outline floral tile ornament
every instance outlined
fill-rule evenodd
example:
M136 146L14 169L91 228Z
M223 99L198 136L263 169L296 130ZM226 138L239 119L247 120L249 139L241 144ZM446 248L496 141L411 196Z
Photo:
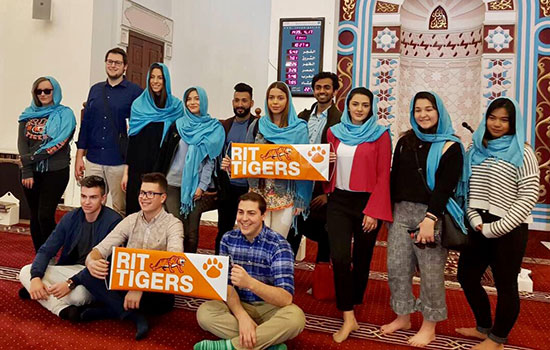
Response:
M390 27L374 27L373 29L376 34L373 39L374 44L373 47L373 53L399 53L399 45L400 37L399 39L400 29L398 26L394 26Z
M485 26L484 31L484 53L514 53L514 48L511 43L513 39L511 33L514 33L514 25L500 25L496 26Z

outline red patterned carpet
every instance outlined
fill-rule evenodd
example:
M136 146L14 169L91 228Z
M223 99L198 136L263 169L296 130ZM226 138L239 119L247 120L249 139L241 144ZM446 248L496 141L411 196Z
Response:
M33 254L30 236L23 234L0 232L0 333L0 349L174 349L192 349L192 345L201 339L214 337L200 329L196 322L194 311L202 301L198 299L178 297L176 310L167 315L151 319L152 329L147 339L137 342L133 340L134 329L132 324L112 321L105 321L74 325L59 319L33 301L22 301L17 296L17 291L20 287L16 280L18 269L32 260ZM306 261L296 265L296 291L295 302L303 309L307 316L306 330L298 337L286 343L290 349L407 349L406 340L414 332L400 332L391 336L382 336L378 331L379 325L390 321L394 316L389 306L389 290L385 279L385 237L382 233L374 254L371 277L363 305L357 309L357 316L362 328L340 346L334 343L330 334L339 327L340 314L333 303L314 300L306 291L310 288L312 275L311 269L315 254L315 243L308 242ZM535 271L534 276L537 301L522 299L522 310L516 326L510 336L510 343L507 349L549 349L550 337L547 324L550 320L550 298L545 299L550 293L550 283L548 279L549 265L532 263L527 266ZM450 319L440 323L437 330L439 337L426 348L431 349L468 349L477 342L458 337L454 330L457 326L473 325L473 318L461 291L453 289L452 280L453 270L451 265L448 269L449 287L447 298ZM216 228L201 225L200 247L204 250L212 249ZM536 258L545 260L550 258L550 254L540 249ZM421 320L419 315L413 315L413 330L418 329ZM495 302L497 297L491 296L491 302Z

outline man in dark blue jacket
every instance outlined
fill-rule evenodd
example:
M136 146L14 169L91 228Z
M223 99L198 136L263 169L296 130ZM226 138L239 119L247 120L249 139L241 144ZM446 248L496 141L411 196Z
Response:
M93 299L91 295L80 283L80 274L85 267L84 265L87 254L122 220L121 216L113 210L104 206L106 198L104 179L98 176L88 176L81 180L81 208L73 210L62 218L48 239L39 249L32 264L24 266L20 272L19 278L24 287L19 290L20 298L37 300L46 308L61 318L75 322L79 320L79 313L78 306L90 303ZM55 258L61 248L62 252L56 265L48 265L51 259Z

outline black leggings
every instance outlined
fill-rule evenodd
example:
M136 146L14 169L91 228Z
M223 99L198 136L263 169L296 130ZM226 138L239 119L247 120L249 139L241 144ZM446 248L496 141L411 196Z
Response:
M517 280L526 247L528 236L528 224L522 224L500 238L487 238L480 232L469 229L470 244L460 255L458 270L458 278L475 317L478 331L486 334L497 343L505 343L510 332L517 319L520 309L520 303ZM497 303L494 323L492 322L490 304L488 296L481 284L481 278L489 265L491 267L497 291ZM485 225L499 219L499 217L479 211Z
M359 192L353 192L336 189L329 197L327 209L327 224L330 248L330 253L333 265L337 307L340 311L352 311L354 306L362 303L369 276L371 259L376 240L382 221L378 219L378 225L376 229L370 232L364 232L362 228L363 212L371 193ZM353 239L353 255L352 252L352 237Z
M69 179L69 167L60 170L41 173L39 172L33 172L33 177L34 183L31 189L24 187L24 192L31 212L30 229L33 243L36 253L55 228L55 213L60 200L67 186Z

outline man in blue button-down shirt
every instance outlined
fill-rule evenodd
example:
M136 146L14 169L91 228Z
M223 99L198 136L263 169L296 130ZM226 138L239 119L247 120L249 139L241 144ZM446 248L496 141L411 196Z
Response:
M141 94L142 90L139 86L125 79L124 74L128 66L128 59L125 51L119 48L113 48L106 53L105 60L107 80L93 85L90 90L81 124L77 146L78 147L75 164L75 175L78 181L84 176L96 175L104 178L107 185L107 191L111 194L113 209L124 216L125 211L125 195L120 185L124 172L124 162L123 155L126 151L120 149L119 135L127 135L127 124L126 119L130 117L131 103ZM83 156L86 156L86 165L84 161Z
M194 350L227 349L287 349L283 342L297 336L305 327L305 316L301 309L292 303L294 291L294 257L290 246L284 237L263 224L266 210L266 201L258 194L249 192L241 196L238 207L237 218L238 229L228 232L223 236L220 246L220 254L229 256L232 263L228 289L227 302L217 301L209 301L202 304L197 311L197 318L199 326L223 339L218 341L202 341L194 345Z

